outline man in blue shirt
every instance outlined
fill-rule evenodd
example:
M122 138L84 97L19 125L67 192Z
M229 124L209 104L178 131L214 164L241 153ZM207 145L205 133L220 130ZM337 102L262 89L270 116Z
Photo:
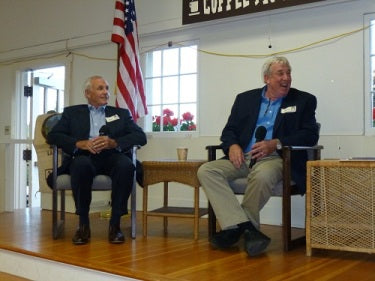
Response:
M273 57L265 62L262 72L265 87L248 91L238 94L232 108L230 115L221 135L222 146L225 158L205 163L198 171L198 176L206 195L212 206L222 230L213 236L210 242L212 246L223 249L230 247L238 242L243 233L245 238L245 250L249 256L254 256L263 252L270 243L270 238L260 232L259 212L270 198L273 188L282 178L281 145L295 145L308 146L316 144L319 137L315 114L317 102L314 95L291 88L291 67L286 57ZM292 169L292 177L303 194L305 189L306 161L308 156L303 153L293 156ZM248 183L242 202L240 203L227 181L247 177ZM262 128L264 133L260 140L257 134Z
M64 152L70 156L63 161L63 169L60 169L60 173L69 173L71 177L71 185L76 208L76 212L79 216L79 226L72 240L74 244L79 245L88 243L91 235L89 217L89 212L91 200L91 188L94 177L98 174L104 174L110 176L112 180L112 191L111 200L112 210L109 225L108 239L110 243L123 243L125 239L120 227L120 220L122 215L127 214L127 202L131 192L135 167L128 152L135 145L145 145L147 141L144 132L133 120L128 110L107 105L109 97L108 84L106 80L100 76L91 76L85 83L85 96L89 104L70 106L65 108L60 120L48 135L48 142L62 148Z

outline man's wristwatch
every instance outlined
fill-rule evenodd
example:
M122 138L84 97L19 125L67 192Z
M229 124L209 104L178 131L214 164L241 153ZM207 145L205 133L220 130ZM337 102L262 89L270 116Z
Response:
M282 149L282 145L279 139L276 139L276 148L277 150L281 150Z

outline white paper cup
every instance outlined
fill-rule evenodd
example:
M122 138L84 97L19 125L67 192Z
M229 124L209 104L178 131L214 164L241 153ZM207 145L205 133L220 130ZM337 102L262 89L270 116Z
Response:
M187 160L188 148L183 147L179 147L178 149L177 147L177 156L179 161L185 161Z

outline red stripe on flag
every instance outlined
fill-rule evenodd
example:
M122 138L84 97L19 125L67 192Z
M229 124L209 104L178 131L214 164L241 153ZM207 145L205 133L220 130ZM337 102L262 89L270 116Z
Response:
M125 9L124 5L124 1L116 1L115 5L115 9L117 9L121 11L124 11Z
M138 118L147 114L146 100L144 90L143 79L139 61L138 41L137 26L134 0L117 0L115 6L115 14L113 22L113 30L111 40L118 44L118 60L116 106L128 108L135 122Z

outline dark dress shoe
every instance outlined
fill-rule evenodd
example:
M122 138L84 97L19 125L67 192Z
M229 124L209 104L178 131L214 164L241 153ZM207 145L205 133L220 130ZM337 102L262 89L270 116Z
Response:
M83 245L88 243L90 239L91 234L90 227L87 225L80 225L72 239L73 244L78 245Z
M238 242L243 232L240 228L233 228L235 229L230 229L221 231L214 235L210 240L210 244L215 248L224 249L229 248Z
M121 230L119 225L111 225L110 224L109 229L108 239L110 243L117 244L124 243L125 239L124 235Z
M262 253L268 246L271 240L271 239L258 230L250 230L246 229L244 232L244 239L245 243L244 246L245 250L249 256L256 256Z

